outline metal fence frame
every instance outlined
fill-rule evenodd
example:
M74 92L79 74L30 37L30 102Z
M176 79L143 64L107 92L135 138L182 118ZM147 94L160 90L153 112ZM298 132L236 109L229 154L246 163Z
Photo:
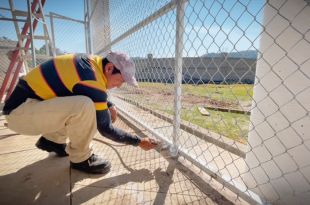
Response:
M166 138L155 130L142 120L140 120L136 117L131 115L127 110L120 106L118 108L122 114L136 123L143 127L153 135L163 141L172 145L171 154L175 155L179 154L224 185L251 203L256 203L263 204L273 202L264 199L261 189L265 184L258 184L258 194L253 192L247 185L242 185L228 176L222 175L218 175L216 171L211 166L207 166L189 153L180 146L178 140L181 134L181 127L185 128L180 116L182 96L181 83L182 85L182 70L184 62L182 55L184 48L183 38L185 30L184 24L185 4L190 0L171 0L168 3L135 24L115 38L111 42L111 39L104 39L104 45L99 49L89 49L90 53L99 54L109 51L111 47L116 45L130 36L146 27L150 24L171 11L176 11L176 16L175 20L176 26L175 40L174 73L174 110L173 119L155 112L153 114L173 124L172 140ZM248 150L236 149L236 145L227 144L217 139L212 139L204 136L204 140L235 154L242 158L246 158L246 162L256 157L259 151L255 150L259 145L255 146L253 139L255 136L256 126L261 125L251 121L250 123L251 141L248 145ZM265 0L264 9L268 6L266 13L268 14L265 20L266 25L261 24L263 30L259 35L269 35L268 37L273 39L274 43L278 45L276 42L278 35L272 35L266 28L270 29L270 22L277 17L267 17L275 11L279 16L287 21L292 21L298 14L294 14L295 16L290 19L278 11L288 5L293 6L293 1L288 0L282 1L273 1ZM99 0L92 2L89 0L84 0L86 6L85 15L85 19L88 29L89 45L94 41L90 24L93 20L93 16L96 6L92 7L92 3L97 4ZM111 36L110 15L106 14L102 19L105 25L107 34L106 35ZM264 59L265 53L259 51L260 64L265 63L272 68L273 65L268 63L268 59ZM105 13L109 13L109 4L113 0L102 0L104 4ZM306 9L307 3L309 7L309 1L299 0L295 3L304 6L300 12ZM260 108L255 106L263 100L257 101L254 100L251 111L260 112ZM248 171L248 175L252 175L253 171L256 167L251 165ZM260 79L255 76L255 86L260 85ZM304 34L298 31L303 36L303 40L309 43L305 36L306 30ZM203 132L197 131L197 136L203 136ZM140 105L125 99L139 108ZM286 52L285 57L288 55L284 48L279 46L282 51ZM213 3L221 4L223 2L215 0ZM303 145L306 146L307 141L302 141ZM308 56L304 63L310 60ZM142 107L143 110L148 110L148 108ZM242 31L242 27L237 29ZM267 48L272 48L272 44ZM283 193L277 196L283 196ZM280 106L277 104L279 111ZM281 177L284 178L283 172ZM301 106L306 110L305 106ZM260 145L264 145L263 141ZM261 173L259 177L263 177ZM300 65L297 66L300 70ZM264 75L260 77L264 78ZM268 114L265 119L269 116Z
M181 92L183 59L182 55L183 49L183 38L185 29L184 26L184 11L187 0L171 0L170 2L131 28L111 42L109 41L105 43L105 47L95 52L95 54L100 54L109 51L111 47L132 34L138 31L175 8L177 13L176 22L176 30L175 65L175 78L174 89L175 93L174 98L174 108L175 112L173 122L173 140L171 141L157 132L142 121L130 115L126 110L121 107L118 108L122 114L144 128L162 141L171 145L170 151L172 156L175 156L179 154L192 163L224 185L235 193L251 203L257 203L261 204L265 203L263 199L255 193L249 190L237 182L229 179L229 177L218 176L211 166L206 167L203 163L196 159L196 157L189 154L184 150L179 148L178 141L180 134L181 117L180 116L182 90ZM94 11L90 11L90 0L85 0L86 9L85 12L85 17L86 25L89 25L93 15ZM89 42L93 42L91 32L91 27L89 26L88 31ZM236 147L226 144L222 146L229 150L234 150ZM110 0L103 0L108 6ZM215 143L221 144L223 142L215 140ZM96 5L99 0L94 3ZM241 155L245 156L245 152ZM106 22L106 19L102 20Z
M11 12L12 18L1 17L0 20L2 22L12 22L15 27L15 31L12 30L12 34L17 34L16 44L18 41L18 45L22 45L22 41L17 37L20 36L24 40L27 35L25 32L28 28L31 35L25 39L29 40L25 44L25 46L20 46L20 49L16 46L1 46L1 48L4 52L11 51L18 49L20 50L19 57L22 51L23 54L21 60L18 60L19 65L15 66L6 56L2 56L2 60L4 60L1 70L4 74L8 73L3 80L1 90L1 97L0 101L8 98L14 87L16 83L18 77L19 71L24 66L25 73L24 74L30 71L29 68L33 68L37 65L36 60L40 63L56 55L56 51L57 45L56 45L55 24L55 20L62 20L68 22L72 22L81 24L84 28L83 29L85 32L85 44L86 52L89 53L86 46L89 45L87 41L88 35L87 31L87 26L84 21L79 20L71 18L52 12L48 14L40 15L39 18L34 14L30 12L34 10L36 4L40 4L40 10L44 11L41 1L35 1L31 4L32 1L27 1L26 7L27 5L26 11L18 10L14 8L14 0L9 0L10 6L12 8L7 8L1 7L0 10L7 12ZM45 55L36 54L36 48L34 44L34 40L38 41L40 40L44 40L45 50ZM43 36L35 35L37 31L33 30L38 24L43 27L44 34ZM15 24L20 22L31 25L19 32L19 27ZM30 45L31 41L31 45L25 54L24 50L27 47L26 44ZM30 15L33 18L29 18ZM8 68L4 67L8 66ZM9 88L5 87L9 86ZM14 42L15 40L11 41ZM5 64L10 63L7 65ZM12 71L17 70L14 72ZM2 75L1 78L2 81Z

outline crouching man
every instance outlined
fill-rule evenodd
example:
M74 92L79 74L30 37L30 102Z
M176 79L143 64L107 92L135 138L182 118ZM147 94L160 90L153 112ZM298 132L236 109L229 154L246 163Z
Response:
M132 60L124 53L112 52L104 56L68 55L58 56L39 65L20 80L9 98L5 103L3 113L6 117L10 129L21 134L30 135L42 135L36 144L37 148L50 152L54 152L60 157L69 155L70 162L72 168L89 173L106 173L110 170L111 164L106 160L93 153L90 144L98 129L101 135L117 142L139 146L146 151L156 147L157 142L150 138L141 138L126 132L113 126L111 122L116 120L116 110L113 104L107 100L107 90L120 86L125 82L130 85L137 86L137 82L135 78L135 66ZM68 137L69 143L65 144Z

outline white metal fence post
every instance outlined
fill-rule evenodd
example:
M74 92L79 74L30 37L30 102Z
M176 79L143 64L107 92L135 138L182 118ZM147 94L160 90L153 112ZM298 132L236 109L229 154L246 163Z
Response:
M92 8L90 8L91 2L88 0L86 0L86 4L87 16L88 21L84 23L88 24L87 25L87 29L86 33L87 31L88 43L88 52L92 54L93 52L92 40L91 29L90 23L91 21L91 17L90 12Z
M54 24L54 19L53 14L51 11L49 14L50 18L50 22L51 30L52 39L53 49L52 47L54 57L57 55L56 50L56 45L55 41L56 41L55 37Z
M31 0L27 0L28 12L28 18L30 19L28 19L30 26L29 25L30 30L31 44L32 61L32 67L35 67L36 65L36 56L34 44L33 37L34 33L33 35L33 23L32 19L31 4Z
M170 150L172 155L176 156L178 152L178 139L181 133L180 130L180 126L181 104L181 95L182 73L182 65L183 49L184 21L184 15L185 1L181 0L177 2L177 6L176 27L176 40L175 61L175 73L174 77L175 87L174 109L175 111L174 116L173 131L172 135L173 139L173 146L171 150Z
M85 38L85 42L86 52L89 53L89 48L88 35L87 28L88 30L87 24L88 26L87 20L88 22L87 15L87 8L86 3L87 5L87 0L84 0L84 26Z
M103 3L103 15L104 23L103 21L104 31L104 42L105 46L111 44L111 37L110 20L110 13L109 0L104 0ZM111 50L111 46L110 45L107 49L107 50Z

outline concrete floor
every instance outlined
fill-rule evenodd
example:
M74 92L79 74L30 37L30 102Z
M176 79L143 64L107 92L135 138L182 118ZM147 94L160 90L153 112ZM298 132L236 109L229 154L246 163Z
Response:
M17 134L7 129L4 125L5 121L4 116L0 116L0 204L58 204L122 204L126 205L133 204L235 204L247 204L246 202L208 176L189 162L181 158L177 161L163 158L156 150L146 152L138 147L119 144L109 140L97 134L93 142L95 153L103 156L112 162L112 170L107 175L91 175L70 169L68 157L59 158L52 154L37 149L34 145L39 136L26 136ZM123 121L119 119L116 126L133 133L148 134L142 130L132 128Z

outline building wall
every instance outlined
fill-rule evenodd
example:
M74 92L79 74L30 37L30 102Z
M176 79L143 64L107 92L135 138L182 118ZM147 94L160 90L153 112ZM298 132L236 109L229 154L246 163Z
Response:
M228 83L254 83L255 76L256 60L254 59L249 59L217 57L213 58L205 57L199 57L195 58L183 58L183 83ZM174 64L175 62L173 58L149 58L147 59L135 59L137 70L137 77L139 81L145 81L162 82L169 83L173 82L174 76Z

